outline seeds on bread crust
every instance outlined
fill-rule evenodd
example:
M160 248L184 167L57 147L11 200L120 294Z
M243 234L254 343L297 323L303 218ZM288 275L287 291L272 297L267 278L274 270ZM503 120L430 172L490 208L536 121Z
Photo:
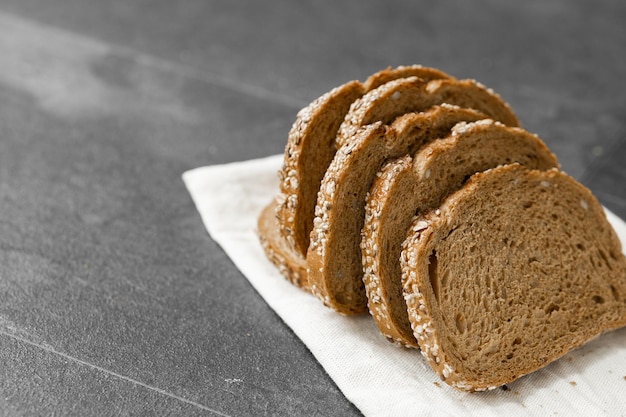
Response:
M421 65L412 65L410 66L399 66L395 68L387 68L371 75L363 84L366 91L372 90L391 81L404 78L417 77L425 81L428 81L436 79L452 79L455 78L437 69L423 66Z
M335 154L335 136L340 123L338 116L346 113L351 103L364 93L362 84L356 81L351 81L325 94L300 111L290 132L284 155L284 161L279 173L280 188L279 203L275 209L281 233L289 245L304 258L308 245L308 236L310 232L316 193L326 168Z
M352 104L349 111L339 129L336 140L339 146L349 141L360 127L378 121L388 124L400 115L411 112L422 111L434 105L444 103L474 109L497 121L501 122L509 126L518 126L518 120L507 104L492 90L473 80L437 79L426 82L422 78L411 77L391 81L369 92Z

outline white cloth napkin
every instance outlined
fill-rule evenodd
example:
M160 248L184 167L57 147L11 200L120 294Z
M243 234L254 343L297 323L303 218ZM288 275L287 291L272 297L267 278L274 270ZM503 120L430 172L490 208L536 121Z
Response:
M278 189L277 171L282 161L282 155L262 159L194 169L183 174L183 178L210 235L225 251L258 292L306 345L349 400L355 404L365 416L457 416L464 415L487 416L537 416L558 415L567 416L626 415L626 329L607 333L542 369L519 379L508 386L508 390L498 389L483 393L467 393L456 390L439 381L438 377L429 367L418 351L400 348L386 341L380 334L370 316L348 317L336 313L325 307L314 297L288 283L265 257L256 234L256 221L261 208L268 204ZM607 210L608 217L626 249L626 223Z

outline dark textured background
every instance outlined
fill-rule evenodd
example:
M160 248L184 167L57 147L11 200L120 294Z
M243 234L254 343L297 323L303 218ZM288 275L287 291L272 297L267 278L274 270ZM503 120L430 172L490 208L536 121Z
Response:
M305 347L262 300L206 232L180 177L186 169L280 153L298 109L334 86L389 66L419 63L441 69L460 78L475 78L498 92L513 107L525 127L543 138L557 155L566 171L590 187L601 202L626 219L626 1L537 0L518 2L480 1L306 1L270 0L255 2L188 0L0 0L0 415L115 415L340 416L359 415L358 410L345 399Z

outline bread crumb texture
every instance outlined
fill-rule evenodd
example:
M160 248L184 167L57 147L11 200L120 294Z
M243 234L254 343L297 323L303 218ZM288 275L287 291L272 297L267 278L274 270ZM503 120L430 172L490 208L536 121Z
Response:
M450 195L440 207L440 214L417 217L408 238L404 243L402 256L403 284L411 324L424 356L446 382L461 389L474 390L492 389L542 367L602 332L626 325L626 263L619 241L605 217L602 209L591 193L571 178L555 169L545 172L528 170L518 165L507 165L474 175L462 189Z

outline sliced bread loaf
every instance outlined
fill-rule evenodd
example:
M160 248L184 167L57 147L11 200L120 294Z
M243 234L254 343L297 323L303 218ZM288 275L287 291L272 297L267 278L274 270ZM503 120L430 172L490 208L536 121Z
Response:
M438 78L451 78L450 76L436 69L415 65L383 70L370 76L365 83L350 81L321 96L299 112L289 133L282 166L278 173L280 181L280 194L276 208L280 232L291 246L304 257L308 248L316 198L321 180L337 149L335 139L339 128L352 103L368 91L392 80L409 76L416 77L426 81Z
M437 79L427 82L421 78L409 77L388 82L375 89L371 90L352 104L349 111L341 125L336 139L338 144L342 145L349 141L360 127L378 121L389 124L397 117L408 112L422 111L434 105L444 103L475 109L495 120L510 126L518 126L518 120L507 104L494 92L473 80Z
M334 309L345 314L359 314L367 311L367 299L362 279L363 275L359 245L363 223L366 196L378 170L386 159L414 152L425 143L448 134L453 126L462 121L473 121L484 119L484 115L473 110L443 104L421 113L409 113L399 118L389 127L380 122L364 127L347 143L338 150L322 181L315 211L314 225L306 261L309 269L308 281L314 294Z
M511 128L488 119L470 123L458 123L447 137L433 141L419 150L413 158L407 156L388 162L378 174L372 186L367 199L361 245L363 259L364 281L368 297L368 307L381 333L391 340L410 347L418 347L411 329L402 292L401 271L399 262L402 242L415 214L438 207L444 197L461 187L466 179L475 173L504 164L518 162L530 168L544 170L558 166L555 157L539 138L519 128Z
M410 321L424 357L445 382L463 390L483 390L509 383L519 377L542 367L603 332L626 325L626 260L619 242L600 205L589 191L570 177L555 169L547 171L527 170L516 163L475 174L460 190L447 197L438 210L416 217L403 247L401 259L403 287Z

